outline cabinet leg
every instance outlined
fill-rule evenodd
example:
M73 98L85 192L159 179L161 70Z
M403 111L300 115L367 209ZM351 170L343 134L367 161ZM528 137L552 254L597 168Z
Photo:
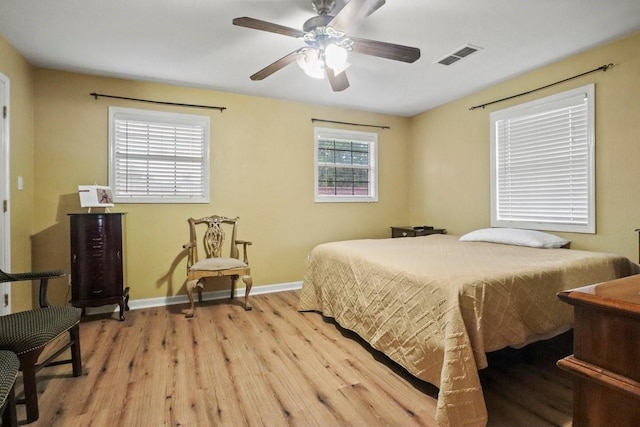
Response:
M125 310L129 310L128 302L129 298L129 287L125 287L122 297L120 298L119 305L119 318L120 322L125 320L124 312Z
M124 291L124 306L126 311L129 311L130 309L129 304L128 306L129 298L129 287L126 287Z

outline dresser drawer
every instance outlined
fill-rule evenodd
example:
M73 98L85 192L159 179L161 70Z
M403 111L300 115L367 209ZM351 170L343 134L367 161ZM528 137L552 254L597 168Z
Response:
M426 228L420 228L408 226L399 226L397 227L391 227L392 233L392 238L411 237L423 236L427 235L436 234L446 234L446 229Z

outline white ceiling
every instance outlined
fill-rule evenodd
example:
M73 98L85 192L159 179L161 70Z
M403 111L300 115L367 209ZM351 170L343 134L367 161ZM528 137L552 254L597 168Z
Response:
M367 18L353 36L421 48L421 59L411 64L352 53L349 59L352 65L347 72L351 86L343 92L334 93L326 80L312 80L294 63L261 81L250 81L249 76L274 61L304 45L301 40L232 25L232 18L246 16L300 29L305 20L315 15L309 0L0 0L0 33L34 66L206 88L223 91L345 107L404 116L411 116L504 80L628 34L640 30L640 0L391 0ZM478 45L482 50L448 67L435 62L466 44ZM603 64L589 64L595 68Z

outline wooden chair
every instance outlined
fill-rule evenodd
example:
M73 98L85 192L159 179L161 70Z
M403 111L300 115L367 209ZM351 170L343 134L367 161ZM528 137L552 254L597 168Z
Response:
M82 375L82 367L80 346L79 325L82 310L69 305L57 306L49 306L46 296L47 281L51 278L63 276L64 272L60 270L51 271L23 273L7 273L0 271L0 282L11 282L16 281L29 282L35 280L40 280L39 308L0 316L0 350L7 350L17 354L20 364L20 369L23 373L24 395L24 402L17 401L26 405L27 423L33 422L39 418L38 398L36 374L39 370L47 366L71 363L74 377ZM55 341L67 331L69 335L69 340L61 343L55 352L43 362L38 363L39 357L46 346ZM58 360L59 356L68 349L71 349L71 358L66 360Z
M195 312L193 292L197 287L199 302L202 302L202 294L203 282L206 278L227 276L231 278L231 299L235 298L235 281L240 277L245 284L245 311L253 309L249 303L249 295L252 285L252 279L249 266L247 248L252 242L237 239L237 224L239 217L231 218L215 215L197 219L189 218L190 241L182 247L188 251L187 266L187 290L190 306L186 314L187 318L193 317ZM230 257L221 257L225 239L225 227L231 229L230 250ZM201 243L206 258L200 259L198 255L198 249L199 243L198 239L197 228L203 231ZM238 245L242 245L243 260L239 259Z

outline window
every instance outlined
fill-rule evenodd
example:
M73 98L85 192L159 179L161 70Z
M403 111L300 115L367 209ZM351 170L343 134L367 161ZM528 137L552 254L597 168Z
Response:
M315 128L315 202L370 202L377 201L377 134L372 133Z
M492 210L491 215L492 226L589 233L595 233L594 144L594 85L589 85L542 99L492 113L490 117L491 125Z
M114 202L127 203L207 203L209 198L209 117L123 108L109 107L109 184L112 189Z

